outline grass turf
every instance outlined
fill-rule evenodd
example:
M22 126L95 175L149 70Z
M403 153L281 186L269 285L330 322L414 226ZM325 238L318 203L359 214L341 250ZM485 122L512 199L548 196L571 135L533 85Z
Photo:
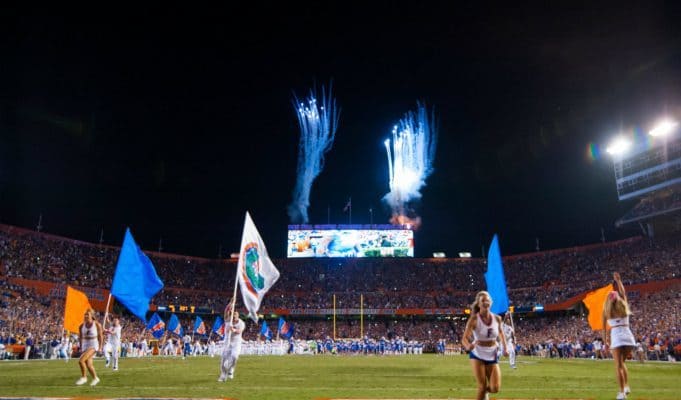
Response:
M466 356L419 356L351 357L323 356L241 356L234 380L218 384L219 358L199 357L186 359L168 358L121 359L119 372L105 367L102 358L94 362L102 383L95 387L73 385L79 376L77 360L66 362L60 360L0 361L0 397L78 397L111 398L122 397L171 398L297 399L344 398L367 399L407 398L432 399L474 398L476 385ZM551 360L519 357L518 369L511 371L506 360L502 362L502 390L490 398L547 399L614 399L618 391L612 361L574 360ZM681 364L652 362L641 364L629 362L631 393L629 399L680 399Z

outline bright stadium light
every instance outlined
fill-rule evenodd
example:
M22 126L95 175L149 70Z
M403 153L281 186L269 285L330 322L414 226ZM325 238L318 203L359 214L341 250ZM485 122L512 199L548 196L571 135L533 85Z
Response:
M649 130L649 135L656 137L663 137L668 135L675 130L678 124L676 121L665 119L657 124L650 132Z
M620 136L620 137L615 138L607 148L606 152L612 155L621 155L625 153L631 146L631 141L625 138Z

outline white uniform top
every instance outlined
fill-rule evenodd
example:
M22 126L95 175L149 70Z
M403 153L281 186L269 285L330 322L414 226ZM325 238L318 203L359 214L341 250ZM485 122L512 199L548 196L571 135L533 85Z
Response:
M616 318L612 318L607 320L611 328L611 339L610 348L616 348L626 346L635 346L636 342L632 332L629 327L629 315L624 317Z
M71 345L71 341L70 340L68 337L65 337L61 339L61 340L59 348L64 351L68 353L66 354L70 353L71 349L70 350Z
M112 328L108 328L112 330L109 334L109 342L114 348L115 350L119 345L120 347L121 339L122 328L119 324L118 326L113 326Z
M490 313L492 320L489 325L484 322L479 314L476 315L477 320L475 329L473 331L473 335L475 343L472 353L479 359L487 361L496 361L497 357L497 345L491 346L481 346L476 342L481 341L492 341L496 342L499 332L499 325L496 314Z
M512 347L513 341L513 335L514 331L512 327L509 325L504 323L503 322L502 327L504 334L508 347Z
M93 322L89 328L84 322L81 326L81 336L82 334L81 353L91 348L99 351L98 332L97 323Z
M224 346L222 349L222 353L223 357L239 357L239 354L241 354L241 334L246 328L246 323L241 320L234 325L236 328L236 332L232 332L232 322L225 322L225 337Z
M225 331L226 335L225 340L225 344L229 343L229 347L238 347L240 348L242 340L242 333L245 329L245 324L243 320L239 320L239 322L233 326L237 327L236 328L236 332L232 332L232 322L225 322Z
M490 324L488 325L483 321L479 313L477 315L477 321L475 329L473 331L473 336L475 341L496 341L498 336L499 330L499 324L497 320L497 315L490 313L492 320Z

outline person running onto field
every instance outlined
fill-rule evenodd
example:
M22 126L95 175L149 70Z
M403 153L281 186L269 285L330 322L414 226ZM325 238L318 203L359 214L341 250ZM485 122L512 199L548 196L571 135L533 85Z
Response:
M108 344L111 349L111 353L113 361L113 370L117 371L119 367L119 359L121 347L121 339L122 329L119 318L114 318L112 326L106 330L109 335L108 340ZM108 359L107 362L108 365Z
M235 367L238 360L241 349L242 333L245 328L245 323L239 317L239 313L235 310L230 320L226 309L225 311L225 321L231 321L225 324L225 337L221 360L221 373L218 381L223 382L227 379L233 379Z
M516 369L516 358L515 343L516 343L514 331L510 321L511 317L509 312L507 312L504 317L502 327L506 341L507 347L506 349L508 353L509 359L509 365L514 369Z
M497 337L501 341L504 356L508 356L506 339L501 328L502 322L501 317L492 313L490 309L492 302L489 292L481 291L476 294L475 302L471 306L472 311L467 323L461 342L469 352L470 363L477 383L476 400L488 400L488 393L497 393L501 386L501 372L498 364L497 343Z
M93 366L93 359L97 352L101 352L103 348L103 330L101 324L94 319L94 310L90 309L84 313L84 320L79 329L80 348L81 354L79 361L79 365L81 373L81 377L76 381L76 385L82 385L87 382L86 371L89 371L92 377L91 386L96 386L100 381Z

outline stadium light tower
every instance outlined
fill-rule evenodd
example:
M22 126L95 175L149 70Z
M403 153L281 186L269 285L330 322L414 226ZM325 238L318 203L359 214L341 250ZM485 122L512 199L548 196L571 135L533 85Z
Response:
M664 119L657 124L653 129L649 131L649 135L656 137L665 137L671 134L675 130L678 125L678 122L668 119Z

